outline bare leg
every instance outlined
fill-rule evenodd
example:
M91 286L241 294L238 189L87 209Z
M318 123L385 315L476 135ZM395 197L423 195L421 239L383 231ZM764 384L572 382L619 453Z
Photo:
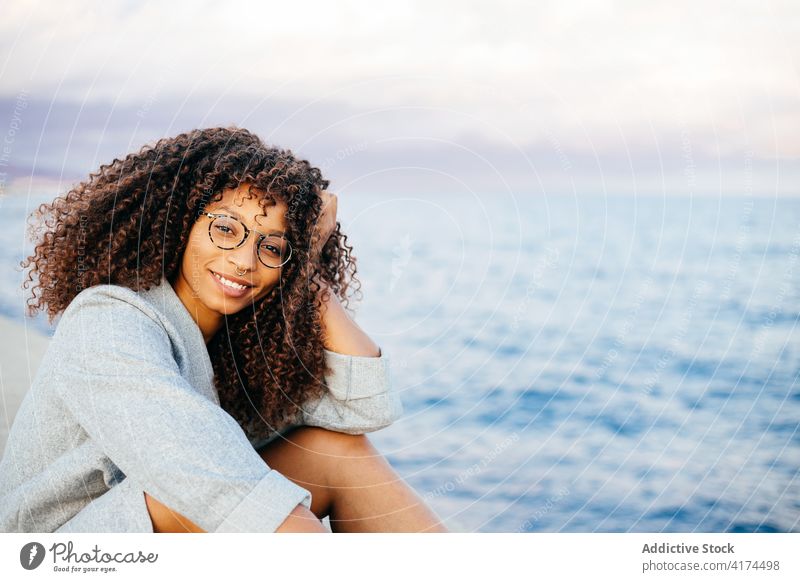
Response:
M268 465L312 493L311 511L299 505L276 531L283 532L320 532L327 531L319 521L328 515L333 532L447 532L437 517L391 467L374 447L365 435L348 435L315 427L300 427L277 439L261 450L261 456ZM160 503L157 499L145 493L146 504L156 533L201 533L205 531L181 514Z
M315 427L300 427L277 439L262 449L261 456L267 464L312 493L312 511L319 520L328 515L334 532L447 532L435 514L392 468L365 435L349 435Z

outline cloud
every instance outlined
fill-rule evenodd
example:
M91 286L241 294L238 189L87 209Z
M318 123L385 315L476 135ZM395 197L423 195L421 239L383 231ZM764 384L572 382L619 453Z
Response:
M723 162L747 157L791 163L799 156L800 80L797 73L800 6L790 2L640 4L636 2L423 2L398 3L338 2L249 3L243 2L105 3L87 0L75 3L13 2L0 25L3 93L10 100L24 87L38 104L56 104L57 113L41 123L51 141L56 127L92 127L120 147L193 126L231 122L258 127L269 138L288 140L327 156L346 145L366 141L433 138L459 142L467 135L498 152L526 150L625 164L629 156L651 167L690 134L694 155ZM112 150L80 143L87 138L71 129L62 147L80 147L87 164L98 162Z

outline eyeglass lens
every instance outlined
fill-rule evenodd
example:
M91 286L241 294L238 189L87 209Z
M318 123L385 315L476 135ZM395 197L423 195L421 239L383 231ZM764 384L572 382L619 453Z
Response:
M246 236L245 226L235 218L224 216L213 218L210 228L211 240L219 247L223 249L233 249L243 242ZM287 261L291 253L291 247L287 239L274 235L263 237L257 250L259 259L267 266L278 267Z

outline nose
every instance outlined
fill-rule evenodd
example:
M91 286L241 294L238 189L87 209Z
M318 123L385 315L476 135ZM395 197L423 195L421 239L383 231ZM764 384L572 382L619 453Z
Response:
M249 272L255 271L258 267L259 262L257 257L256 242L257 236L250 236L240 247L233 249L222 251L227 254L227 261L237 270L241 270L245 269Z

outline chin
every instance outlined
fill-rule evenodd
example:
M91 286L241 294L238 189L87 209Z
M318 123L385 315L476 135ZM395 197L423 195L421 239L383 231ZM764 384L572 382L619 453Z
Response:
M220 296L218 290L212 290L212 293L216 293L216 296L212 296L213 300L212 304L218 308L217 310L221 313L230 314L234 313L249 305L252 301L252 293L248 293L242 297L238 298L224 296Z

